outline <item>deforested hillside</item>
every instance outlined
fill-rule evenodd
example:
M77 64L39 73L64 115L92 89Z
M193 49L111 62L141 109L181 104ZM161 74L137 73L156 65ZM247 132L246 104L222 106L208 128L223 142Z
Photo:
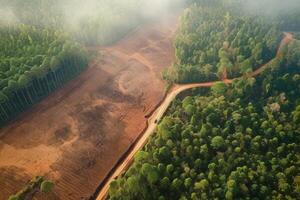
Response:
M156 132L143 149L136 154L134 162L124 176L112 182L110 186L109 199L182 199L229 199L299 199L300 172L299 143L300 104L299 93L300 80L299 41L293 41L287 48L284 56L258 76L256 82L251 78L236 79L231 85L217 84L211 88L210 92L200 92L194 91L194 96L188 96L183 99L178 99L174 101L165 117L159 124Z
M165 92L164 82L161 77L161 71L174 61L174 51L172 43L179 13L175 12L152 21L145 22L137 28L117 42L108 46L84 47L83 43L65 32L41 27L33 29L34 36L29 32L34 44L29 46L28 37L22 36L28 47L51 43L55 40L58 47L55 52L59 53L66 41L68 47L70 42L80 49L69 52L77 59L81 58L79 52L86 53L84 49L88 49L89 66L76 77L61 86L57 89L17 117L0 128L0 199L6 199L12 195L17 196L25 190L34 193L33 199L60 200L89 199L117 161L139 135L146 126L146 115L154 110L157 104L163 99ZM39 180L35 176L43 176L44 180L51 180L54 184L52 191L45 193L37 192L36 186L32 192L30 181ZM56 79L50 68L45 67L50 74L34 84L48 90L47 83L52 90L57 82L49 82ZM36 53L48 55L45 47L33 52L29 51L28 57L16 68L22 70L23 62L28 64L27 71L37 68L31 65L31 54ZM26 90L21 90L18 97L30 100ZM47 30L50 38L36 42L42 32L47 35ZM28 92L33 96L34 92L41 93L40 89L34 90L33 85L29 85ZM22 53L28 51L14 48L15 53ZM73 69L73 61L70 59L68 69ZM56 77L60 80L62 73ZM22 56L15 55L17 60ZM62 56L58 55L59 61Z
M300 199L300 29L300 3L295 0L84 0L0 0L0 199L19 200L35 199L42 200L110 199L115 200L198 200L206 199L223 200Z
M74 0L0 0L0 172L0 199L57 199L69 200L90 198L114 164L139 135L146 125L144 116L153 110L164 96L165 89L161 74L162 69L172 64L174 56L172 43L178 16L182 5L181 1L159 0L150 1L142 0L90 0L84 1Z
M183 14L175 43L176 51L176 63L163 74L167 81L180 83L191 82L198 83L220 79L220 82L207 82L206 86L215 83L210 89L194 89L174 100L164 117L158 123L156 130L147 143L135 156L133 163L125 173L111 182L108 199L157 199L161 200L174 199L186 200L211 199L291 199L295 200L300 198L300 159L299 154L300 112L300 42L296 39L297 31L294 27L297 20L291 15L271 16L274 21L270 21L270 16L258 16L252 12L244 12L239 1L204 1L195 1Z
M89 0L87 2L63 0L63 1L50 0L34 1L28 1L12 0L14 1L1 0L0 15L0 33L2 39L0 43L0 75L1 105L1 124L13 119L20 113L49 94L56 89L60 87L66 82L79 75L88 64L88 57L96 52L99 45L108 45L120 39L143 23L159 18L157 15L167 16L169 12L181 5L180 1L176 1L172 5L168 3L159 1L152 3L142 0L111 1L103 0L99 1ZM96 50L88 55L85 47ZM148 5L151 9L145 9Z

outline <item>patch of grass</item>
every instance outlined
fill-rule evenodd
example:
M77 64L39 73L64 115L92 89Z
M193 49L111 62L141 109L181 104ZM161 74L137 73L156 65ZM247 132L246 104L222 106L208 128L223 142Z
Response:
M49 192L53 189L54 185L55 184L51 181L46 180L42 182L40 187L40 191L48 193Z
M40 176L36 176L21 190L15 194L10 196L8 199L9 200L23 200L26 198L33 196L35 193L36 192L40 190L42 192L48 193L49 192L53 189L54 185L54 183L53 182L48 180L44 180L44 178Z

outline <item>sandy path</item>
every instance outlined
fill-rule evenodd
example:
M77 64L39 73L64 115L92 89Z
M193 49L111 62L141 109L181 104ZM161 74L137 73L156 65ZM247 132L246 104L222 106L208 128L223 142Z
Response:
M161 79L160 73L162 69L169 66L174 61L174 51L172 43L172 38L176 29L177 17L171 16L161 20L142 26L115 45L105 48L98 48L99 54L98 58L93 61L88 69L78 77L22 115L16 120L0 130L0 200L5 200L11 194L21 189L28 180L37 175L45 175L56 182L56 186L53 192L46 196L39 195L34 199L65 200L87 199L95 190L99 183L111 169L114 164L133 141L135 141L146 125L145 114L154 109L164 96L164 84Z
M158 108L152 114L148 119L147 124L147 128L142 135L134 145L132 149L123 159L118 166L116 166L114 170L106 181L100 189L99 193L96 200L104 200L108 193L109 188L109 184L116 178L129 168L134 159L134 155L141 149L145 146L150 135L154 132L157 125L156 121L159 121L167 110L169 106L176 97L179 94L184 91L194 88L199 88L212 87L217 81L213 82L197 83L190 84L174 85ZM293 35L289 33L284 33L284 37L281 42L278 49L276 57L280 56L282 51L283 47L289 43L293 40ZM263 72L269 65L270 62L265 64L249 75L252 77L256 76ZM226 75L222 77L222 81L226 84L231 84L234 79L227 79ZM227 74L225 70L225 74Z
M278 57L282 56L281 52L282 52L284 46L291 42L294 39L293 34L286 32L284 32L284 37L281 41L277 51L276 57ZM269 65L270 64L271 64L273 60L271 60L271 61L261 66L256 70L251 73L250 76L254 77L258 75L264 71Z

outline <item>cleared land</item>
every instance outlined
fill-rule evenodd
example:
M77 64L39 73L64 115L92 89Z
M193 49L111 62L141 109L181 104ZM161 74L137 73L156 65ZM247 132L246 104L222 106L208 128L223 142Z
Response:
M135 155L138 151L144 147L147 142L150 135L154 132L157 125L157 121L159 121L167 110L169 106L172 102L177 96L177 95L186 90L194 88L204 88L211 87L219 81L213 82L196 83L188 84L180 84L182 85L177 84L173 85L169 92L156 110L152 114L148 119L147 125L147 129L143 133L142 135L136 142L132 147L132 150L125 155L122 161L119 165L116 165L111 174L103 185L103 187L99 189L99 193L97 196L97 200L102 200L106 199L111 182L116 178L121 175L129 168L133 161ZM276 56L277 57L281 56L281 52L284 46L291 42L294 38L293 39L293 34L285 32L284 36L279 45ZM257 76L265 70L273 60L261 66L255 71L249 74L250 77L254 77ZM233 81L233 79L227 79L227 74L225 70L222 81L226 84L231 84Z
M160 73L162 69L170 65L174 59L174 50L172 46L172 40L176 27L177 17L172 16L160 21L142 26L119 42L111 47L97 49L98 55L85 72L11 123L0 130L0 200L5 199L11 194L21 189L28 180L37 175L45 175L56 182L55 190L47 197L37 196L36 199L84 199L90 196L95 190L99 183L123 153L146 126L145 115L155 108L164 96L164 85L161 79Z

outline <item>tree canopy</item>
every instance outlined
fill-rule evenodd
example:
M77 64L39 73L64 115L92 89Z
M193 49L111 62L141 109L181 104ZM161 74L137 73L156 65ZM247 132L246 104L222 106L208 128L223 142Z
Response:
M274 55L278 40L279 33L277 27L270 24L262 27L263 19L253 19L236 14L232 14L230 5L228 13L222 6L218 7L220 1L211 1L201 0L191 6L183 16L176 45L178 63L174 66L178 72L177 82L199 81L202 68L209 61L211 72L216 73L218 67L225 67L230 72L247 73L241 78L235 79L230 86L219 82L208 91L203 90L193 91L194 96L180 97L173 102L166 114L159 124L157 129L129 169L125 174L114 181L109 192L109 199L115 200L130 199L176 199L183 200L214 199L291 199L295 200L300 198L300 159L299 155L300 145L300 58L298 54L300 45L299 40L293 40L289 45L285 46L281 56L274 58L257 78L246 76L249 71L254 70L253 66L263 63ZM133 178L139 187L134 193L125 183ZM155 171L153 180L147 177ZM208 5L208 11L202 7ZM216 9L212 13L210 9ZM236 54L237 49L240 53Z
M21 25L0 26L0 92L0 125L13 118L18 114L23 111L47 95L52 91L61 86L66 82L74 77L87 67L87 53L85 49L66 34L62 32L48 29L42 29L30 26Z

